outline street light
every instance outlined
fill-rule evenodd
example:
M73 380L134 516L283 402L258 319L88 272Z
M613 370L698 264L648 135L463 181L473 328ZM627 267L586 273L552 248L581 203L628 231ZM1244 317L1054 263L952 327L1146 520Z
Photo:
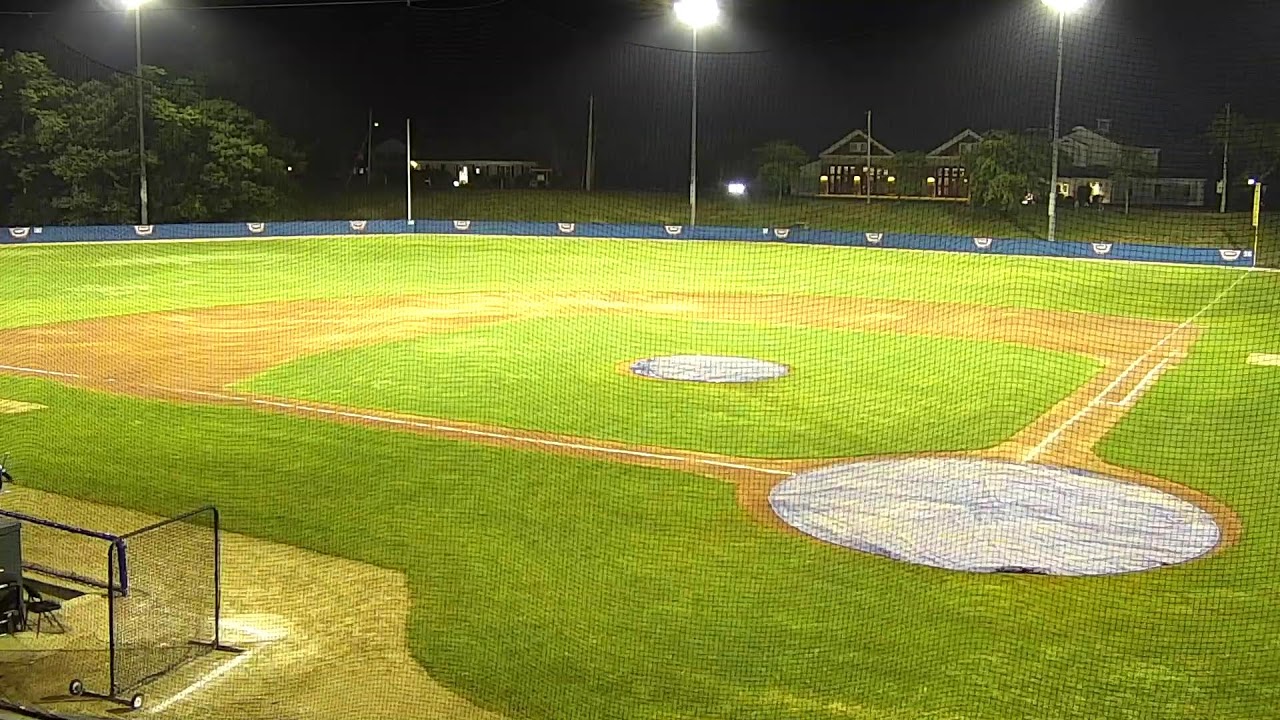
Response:
M137 108L137 127L139 142L139 159L140 181L139 189L140 209L140 224L148 226L148 192L144 122L144 99L142 57L141 22L142 7L151 0L123 0L124 8L134 13L135 27L136 82Z
M673 7L677 20L692 30L692 110L691 133L690 176L689 190L690 196L690 226L696 225L697 145L698 84L697 80L698 62L697 38L699 30L712 26L718 22L720 11L717 0L677 0Z
M1052 174L1048 208L1049 220L1047 239L1052 242L1056 239L1056 216L1058 188L1061 98L1063 78L1064 33L1066 16L1082 9L1088 0L1041 0L1044 4L1058 14L1058 40L1052 151Z

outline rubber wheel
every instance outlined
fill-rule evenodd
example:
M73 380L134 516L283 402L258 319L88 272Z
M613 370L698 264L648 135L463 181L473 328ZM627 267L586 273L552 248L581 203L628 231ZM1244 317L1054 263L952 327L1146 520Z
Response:
M68 689L70 694L77 697L83 695L84 689L82 681L77 679L71 681Z
M134 694L130 700L130 707L135 710L143 708L144 699L142 694Z

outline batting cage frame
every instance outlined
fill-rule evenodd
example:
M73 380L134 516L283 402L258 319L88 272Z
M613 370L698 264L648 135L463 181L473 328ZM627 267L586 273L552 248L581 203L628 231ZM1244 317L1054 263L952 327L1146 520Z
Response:
M87 552L84 564L66 556L77 553L63 553L62 561L40 562L28 560L24 554L23 569L46 576L66 580L106 591L110 594L128 594L128 568L126 554L126 542L123 537L115 534L83 528L67 523L0 508L0 517L12 518L22 524L27 535L24 544L28 547L38 546L37 539L50 539L49 545L64 545L77 542L90 542L89 547L97 546L99 542L108 543L108 553L118 562L121 569L118 583L112 579L109 572L96 576L93 571L96 561L89 561L96 556ZM57 533L52 537L46 533Z
M24 568L40 574L103 589L107 600L108 650L107 672L90 681L78 677L68 684L71 695L97 697L141 709L144 700L141 687L212 651L240 652L222 642L221 625L221 518L217 507L209 505L120 534L85 529L70 524L3 509L0 516L13 518L26 525L60 533L45 536L71 546L69 552L54 553L50 562L24 562ZM103 559L106 565L104 582L97 569ZM106 544L105 558L99 551Z

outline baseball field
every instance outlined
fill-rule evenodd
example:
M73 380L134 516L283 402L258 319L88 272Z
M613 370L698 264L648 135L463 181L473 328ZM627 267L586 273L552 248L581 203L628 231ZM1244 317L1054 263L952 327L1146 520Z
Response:
M416 236L4 247L0 325L0 443L17 482L0 504L86 525L127 526L213 502L230 534L223 548L224 618L272 631L234 660L213 659L149 690L150 713L188 717L799 718L1270 718L1280 700L1280 381L1279 274L1228 269L767 244ZM1042 564L996 572L982 564L1004 525L1004 477L1043 468L1177 501L1213 529L1198 549L1155 561L1131 505L1075 507L1052 487L1027 489ZM761 382L692 382L639 376L635 361L684 355L762 359L787 373ZM812 494L825 469L878 462L893 496L877 496L876 533L858 526L855 505L872 491L845 483L842 497ZM946 482L921 461L972 463L988 501L981 511L926 495ZM1179 511L1160 512L1170 553L1183 548ZM1082 536L1071 515L1089 515L1094 537ZM1084 559L1087 572L1042 572Z

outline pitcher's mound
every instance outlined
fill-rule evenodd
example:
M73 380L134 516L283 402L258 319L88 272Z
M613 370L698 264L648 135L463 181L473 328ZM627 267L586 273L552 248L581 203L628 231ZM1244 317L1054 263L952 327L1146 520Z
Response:
M755 358L707 355L673 355L636 360L630 364L631 372L639 376L654 379L678 381L712 383L752 383L779 378L787 375L791 370L785 365Z

